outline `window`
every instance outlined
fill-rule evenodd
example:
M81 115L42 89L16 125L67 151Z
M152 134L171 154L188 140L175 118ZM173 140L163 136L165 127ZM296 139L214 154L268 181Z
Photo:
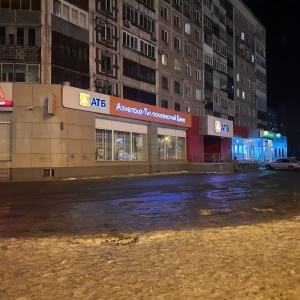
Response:
M202 100L201 91L200 89L196 89L195 92L196 96L195 94L196 100L200 100L198 101Z
M192 54L191 45L190 44L186 44L185 48L186 54L191 56Z
M64 20L69 20L69 6L68 6L64 4L63 3L62 18L66 19Z
M191 76L192 75L191 72L191 66L190 65L186 65L186 74L187 76Z
M186 140L185 136L176 136L176 132L173 133L173 135L165 134L167 135L159 134L157 139L158 155L158 159L162 159L166 160L171 159L185 159L186 157L186 144L185 140Z
M24 45L24 28L17 28L17 45Z
M165 30L163 28L161 32L162 36L162 41L165 41L163 42L168 43L168 32Z
M174 62L174 69L178 71L182 70L181 69L181 63L179 59L175 59Z
M242 91L242 99L245 99L245 93L246 92Z
M155 48L154 46L143 41L141 41L140 44L140 52L147 56L149 56L153 58L155 57Z
M102 0L100 1L101 5L100 6L100 10L105 11L111 12L112 11L112 7L111 4L112 0Z
M239 82L240 80L240 76L238 72L236 75L236 81Z
M108 41L112 41L113 29L112 27L108 25L104 25L103 27L102 25L101 32L101 40L104 39Z
M241 40L245 41L243 40L245 40L245 36L244 32L241 32Z
M236 92L236 96L239 97L240 97L240 91L237 87Z
M147 160L147 141L144 126L139 126L138 127L134 130L139 130L140 127L142 132L134 132L120 131L116 129L122 126L117 122L113 122L112 120L111 125L114 129L96 129L96 160L101 161L105 160L109 161L120 160L118 161L137 160ZM96 122L97 125L97 119Z
M145 66L131 60L123 58L123 75L124 75L131 78L142 81L142 82L146 82L150 84L155 84L156 80L155 75L155 69Z
M11 144L12 136L11 138L12 133L11 114L9 113L5 113L5 112L0 114L0 134L1 138L0 155L0 161L10 161L12 157L11 156L12 149Z
M123 45L127 45L126 46L131 48L135 50L138 50L138 41L137 37L131 35L126 32L123 32Z
M180 18L176 15L174 15L174 26L179 28L180 26Z
M195 32L195 38L197 41L201 41L202 40L201 37L201 32L197 30Z
M168 78L164 77L163 75L162 78L162 88L167 89L168 89Z
M168 56L165 54L163 54L162 57L162 63L163 65L167 65L168 63Z
M186 85L185 88L185 94L187 97L191 97L192 95L191 90L191 86Z
M101 71L104 72L112 72L112 56L105 53L102 53L101 56Z
M190 114L191 113L191 109L188 105L185 110L186 113Z
M72 22L76 24L78 24L78 11L77 10L72 8Z
M196 59L197 61L201 61L200 51L196 49L195 52Z
M197 69L196 70L196 80L199 80L200 82L201 78L201 71Z
M178 50L180 50L180 39L176 37L174 37L174 48Z
M176 102L175 103L175 111L180 111L180 104Z
M5 44L6 36L6 28L4 27L0 27L0 45L4 45Z
M162 107L164 108L168 108L168 100L162 100Z
M175 80L174 87L174 92L176 93L180 93L180 83L176 81ZM176 105L175 106L176 108Z
M190 36L191 32L191 24L189 23L185 23L185 33L189 34Z
M40 65L36 64L19 64L7 63L3 63L1 64L0 65L0 81L7 82L17 82L36 83L40 83Z
M161 5L161 9L160 14L162 18L167 19L168 19L168 9L166 7L162 6Z
M139 26L143 28L148 31L152 32L152 34L155 30L155 24L153 20L146 16L142 14L140 14L139 22Z
M195 9L194 14L195 20L197 23L201 23L201 12L199 10Z

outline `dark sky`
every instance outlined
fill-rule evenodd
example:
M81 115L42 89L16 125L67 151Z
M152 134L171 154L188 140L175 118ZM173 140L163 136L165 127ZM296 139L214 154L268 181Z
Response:
M267 76L268 84L267 88L268 92L267 96L268 106L273 107L278 109L281 104L285 106L289 114L293 114L296 108L300 108L299 94L300 80L300 64L297 58L300 53L300 0L242 0L262 24L266 27L267 35Z

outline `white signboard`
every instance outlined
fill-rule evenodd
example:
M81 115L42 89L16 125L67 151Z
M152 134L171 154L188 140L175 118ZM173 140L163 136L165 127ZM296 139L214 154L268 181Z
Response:
M108 95L98 93L84 90L68 86L63 86L62 100L62 104L64 107L87 111L104 114L110 114L110 96Z
M232 138L233 136L233 122L229 120L219 118L211 116L202 116L204 117L200 117L200 135L209 135L214 136L227 137Z

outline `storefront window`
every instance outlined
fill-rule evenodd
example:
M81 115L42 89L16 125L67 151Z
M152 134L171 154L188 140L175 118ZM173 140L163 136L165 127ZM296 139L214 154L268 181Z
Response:
M147 143L146 134L140 133L135 133L123 131L112 130L96 129L96 160L106 160L110 161L115 160L147 160Z
M96 131L96 159L99 160L112 160L112 130L108 130L98 129Z
M136 160L145 160L147 159L147 155L146 150L147 149L146 144L147 146L146 136L145 134L137 133L132 133L132 152L133 158L134 156Z
M130 133L128 132L115 131L114 133L115 147L115 160L132 160L131 149L130 137Z
M185 151L185 138L183 137L179 137L168 135L158 135L158 159L167 159L165 160L172 159L184 159L186 158Z
M7 161L11 160L11 113L2 112L2 114L0 111L0 161Z

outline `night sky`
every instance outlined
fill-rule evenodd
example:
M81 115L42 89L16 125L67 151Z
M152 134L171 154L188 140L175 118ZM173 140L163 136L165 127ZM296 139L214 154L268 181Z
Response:
M268 106L276 109L280 112L285 112L283 119L286 130L286 134L291 143L294 148L296 144L300 152L300 128L299 124L300 114L300 61L298 57L300 57L300 0L242 0L265 27L267 34L267 43L266 47L267 61L267 98Z

